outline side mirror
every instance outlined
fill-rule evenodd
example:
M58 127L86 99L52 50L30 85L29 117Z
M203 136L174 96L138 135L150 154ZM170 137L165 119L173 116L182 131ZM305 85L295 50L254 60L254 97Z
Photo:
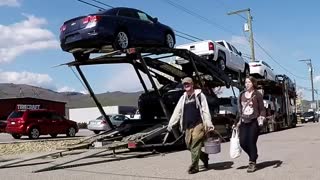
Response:
M242 53L240 52L239 51L239 55L242 56Z
M157 23L158 22L158 18L156 17L153 19L154 23Z

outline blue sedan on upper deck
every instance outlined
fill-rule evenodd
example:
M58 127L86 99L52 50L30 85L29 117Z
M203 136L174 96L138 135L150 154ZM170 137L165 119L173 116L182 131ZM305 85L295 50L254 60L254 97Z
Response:
M64 51L71 52L77 60L85 60L89 58L89 52L98 52L105 48L110 48L110 44L113 49L125 49L131 47L135 47L139 46L143 47L148 46L166 47L173 48L175 44L175 35L172 29L169 27L160 23L157 18L153 18L147 14L141 11L136 9L120 7L98 12L87 16L80 16L64 22L60 29L60 39L61 47Z

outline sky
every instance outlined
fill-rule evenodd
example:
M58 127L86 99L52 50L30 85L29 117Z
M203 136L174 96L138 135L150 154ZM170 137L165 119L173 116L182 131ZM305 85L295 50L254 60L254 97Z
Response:
M320 82L319 39L320 26L318 19L320 15L320 1L314 0L305 1L287 0L250 1L246 0L239 1L233 0L171 0L188 10L194 12L203 19L193 16L171 5L168 0L99 0L114 7L130 7L142 10L153 17L157 17L161 23L168 25L175 29L202 39L219 40L223 39L230 42L243 53L249 55L250 51L247 33L243 31L246 14L242 14L243 18L236 15L227 15L228 12L243 9L250 8L253 19L253 29L254 37L261 47L267 51L268 55L255 43L256 58L265 61L274 68L276 74L287 74L296 84L304 99L311 100L311 86L308 65L298 60L311 58L314 70L314 87L320 89ZM73 60L72 55L61 50L59 40L60 28L63 22L72 18L96 12L97 8L92 7L74 0L0 0L0 83L16 83L33 85L51 89L59 92L68 91L86 92L80 81L70 68L66 66L56 66ZM84 72L96 93L101 93L109 91L121 91L132 92L142 90L141 86L132 66L126 65L96 65L98 66L83 67ZM177 45L191 42L177 36ZM89 2L95 3L91 0L85 0Z

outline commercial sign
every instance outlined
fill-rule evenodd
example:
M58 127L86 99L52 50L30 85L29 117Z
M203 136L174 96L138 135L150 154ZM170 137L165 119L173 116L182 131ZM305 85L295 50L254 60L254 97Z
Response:
M17 104L16 107L17 110L35 110L40 109L41 105L33 104Z

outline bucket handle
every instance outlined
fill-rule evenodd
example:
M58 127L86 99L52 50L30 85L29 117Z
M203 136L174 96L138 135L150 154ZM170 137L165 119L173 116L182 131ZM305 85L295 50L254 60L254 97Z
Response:
M207 137L208 135L208 134L212 132L217 134L219 137L220 138L224 141L222 142L227 142L225 138L222 137L222 136L218 131L214 130L212 131L208 131L206 134Z

